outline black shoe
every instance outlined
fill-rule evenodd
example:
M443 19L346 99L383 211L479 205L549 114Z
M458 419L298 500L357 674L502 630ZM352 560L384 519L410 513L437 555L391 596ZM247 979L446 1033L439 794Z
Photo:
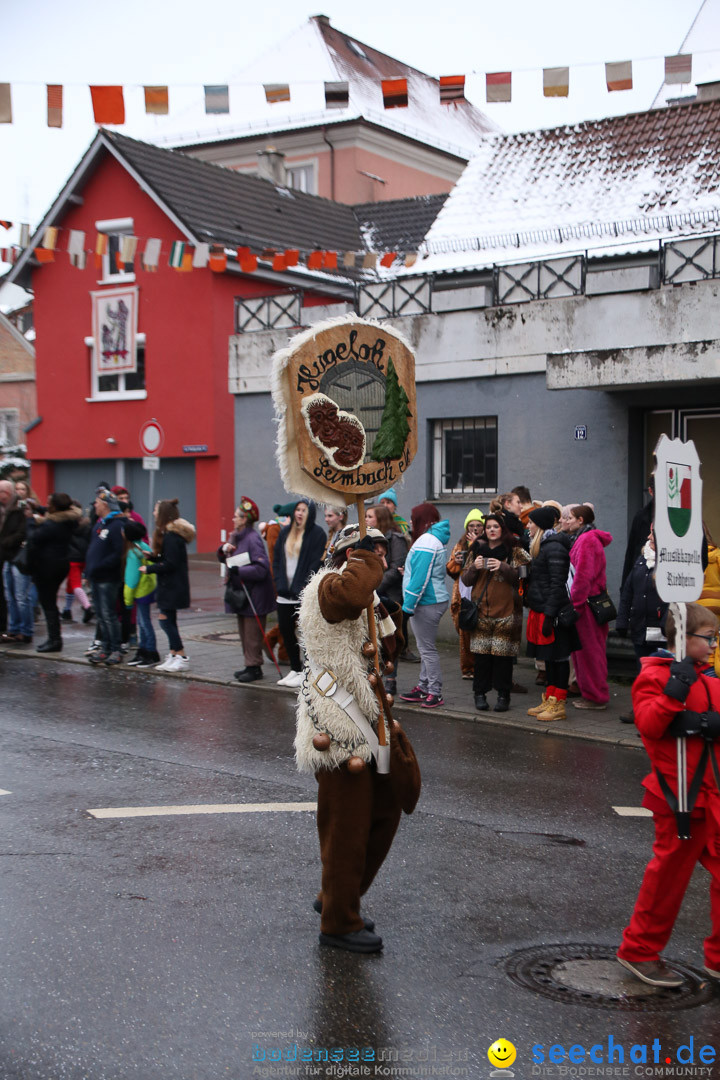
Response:
M357 953L373 953L381 951L383 947L382 938L366 929L342 935L319 934L319 944L330 946Z
M527 694L529 690L525 686L513 681L511 689L511 693Z
M259 666L249 666L244 669L234 673L234 678L241 683L250 683L262 679L263 675L262 668Z
M37 646L36 651L40 653L49 653L62 651L63 645L62 640L52 639L48 639Z
M509 710L510 704L510 695L508 694L499 692L495 706L493 711L498 712L505 712Z
M144 669L153 667L161 661L160 655L156 650L150 651L139 650L142 654L142 658L138 663L134 664L138 669ZM133 665L132 660L128 666Z
M363 921L365 925L365 929L369 931L374 930L375 924L373 920L369 919L363 917ZM313 903L313 908L318 914L322 914L322 904L320 900L316 899Z
M143 649L138 649L134 656L128 661L127 666L130 667L136 667L142 665L145 660L145 653Z
M489 710L489 705L487 701L486 695L483 693L476 693L474 696L476 710L481 711L485 711Z
M65 622L72 623L73 621L71 610L68 609L63 611L61 615L61 619Z
M621 723L628 724L634 724L635 720L633 712L631 712L627 715L621 715L619 719Z
M88 623L94 618L94 611L92 607L85 609L82 621L84 625Z

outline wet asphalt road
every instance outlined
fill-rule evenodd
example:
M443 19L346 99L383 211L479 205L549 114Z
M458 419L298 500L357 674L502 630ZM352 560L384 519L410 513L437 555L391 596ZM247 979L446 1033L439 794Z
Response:
M65 665L5 660L0 675L0 788L2 892L3 957L0 966L0 1077L4 1080L237 1080L262 1074L274 1046L363 1047L405 1050L405 1071L351 1073L346 1075L490 1075L486 1049L499 1036L518 1046L515 1077L531 1077L530 1048L535 1043L651 1042L658 1036L670 1047L688 1039L720 1044L719 1000L681 1012L632 1014L552 1001L512 984L501 965L517 949L554 942L618 943L649 853L651 822L615 815L612 805L639 805L645 758L634 751L417 715L405 722L423 768L424 790L416 814L403 820L388 860L365 901L386 943L382 956L358 957L317 946L318 919L310 907L320 879L314 818L310 812L267 812L94 820L89 808L238 803L306 802L315 799L314 780L297 775L291 755L293 716L288 696ZM667 956L699 968L702 962L701 941L709 926L706 879L697 871ZM424 1052L447 1071L422 1072ZM295 1065L268 1075L314 1075ZM315 1075L342 1076L337 1068L321 1066ZM266 1052L260 1070L252 1061Z

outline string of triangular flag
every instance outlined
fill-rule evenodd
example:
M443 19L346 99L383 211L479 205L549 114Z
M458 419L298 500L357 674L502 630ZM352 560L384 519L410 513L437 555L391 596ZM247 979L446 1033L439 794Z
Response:
M146 271L156 271L161 263L161 257L165 256L169 268L182 272L207 268L216 272L223 272L233 254L243 273L253 273L261 266L280 272L302 264L311 270L372 269L391 266L398 260L408 268L417 261L417 252L381 251L350 251L283 249L266 248L258 254L245 245L230 250L226 245L205 243L191 244L181 241L165 242L158 238L147 238L138 261L138 250L144 239L133 235L97 233L94 249L86 245L87 234L81 230L65 230L49 225L44 231L39 245L32 252L40 264L55 262L55 254L61 252L58 242L61 234L67 232L66 251L73 266L83 270L88 264L88 255L94 256L94 266L101 270L105 256L113 255L118 272L135 270L137 262ZM30 241L29 226L22 224L21 229L21 244L0 247L0 262L14 264ZM0 219L0 227L10 230L14 222ZM110 243L111 234L116 242Z
M121 85L89 85L95 124L121 126L125 123L125 88ZM379 80L385 109L409 107L411 98L408 78L395 77ZM633 60L605 62L605 82L608 93L633 89ZM542 91L544 97L568 97L570 92L570 66L542 68ZM512 98L512 71L484 73L486 103L509 102ZM688 84L692 82L692 53L664 57L664 83L669 84ZM466 75L449 75L438 78L439 103L450 106L465 103ZM205 113L209 115L230 114L230 84L225 84L203 85ZM143 89L145 113L155 115L170 115L170 86L144 85ZM64 116L64 86L57 84L46 84L47 127L62 128ZM325 107L329 109L348 109L350 101L350 89L348 81L324 82ZM290 83L263 84L266 102L271 105L291 101ZM13 123L12 83L0 83L0 123Z

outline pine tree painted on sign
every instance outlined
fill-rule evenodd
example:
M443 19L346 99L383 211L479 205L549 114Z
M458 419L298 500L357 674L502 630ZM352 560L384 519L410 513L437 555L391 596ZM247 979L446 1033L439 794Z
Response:
M399 382L392 358L390 358L388 364L385 404L380 427L374 440L371 458L376 461L401 458L410 430L407 419L410 415L409 400L405 391Z

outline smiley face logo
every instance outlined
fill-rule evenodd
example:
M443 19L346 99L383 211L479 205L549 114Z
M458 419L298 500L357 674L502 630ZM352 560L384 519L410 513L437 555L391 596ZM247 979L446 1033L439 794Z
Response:
M499 1068L509 1068L515 1061L517 1054L515 1046L508 1040L501 1038L495 1041L489 1048L487 1054L489 1060L491 1064Z

